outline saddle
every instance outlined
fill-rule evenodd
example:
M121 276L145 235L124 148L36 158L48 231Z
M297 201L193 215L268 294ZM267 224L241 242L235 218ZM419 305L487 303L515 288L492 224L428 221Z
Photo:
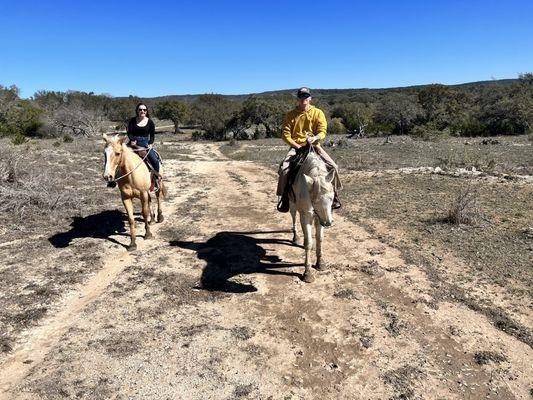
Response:
M298 173L301 167L304 163L309 153L309 148L306 146L300 148L296 150L296 154L290 159L287 177L287 183L282 196L277 206L278 211L285 213L289 211L289 194L295 195L294 194L292 187Z
M156 152L155 153L158 158L160 163L163 163L160 154L153 149L149 150L144 147L139 146L135 144L133 146L130 142L130 147L136 151L139 156L143 159L150 172L150 178L151 182L150 191L153 192L154 190L157 192L161 186L162 177L155 169L151 164L147 156L148 151Z
M298 173L300 169L304 163L309 153L309 148L306 146L300 148L296 150L296 155L290 160L289 165L289 169L287 177L287 185L285 191L287 194L293 191L292 187Z

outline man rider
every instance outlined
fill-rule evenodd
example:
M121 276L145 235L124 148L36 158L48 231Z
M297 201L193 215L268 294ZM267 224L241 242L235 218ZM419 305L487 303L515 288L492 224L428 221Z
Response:
M302 87L298 91L296 96L298 100L297 106L286 115L283 126L282 133L282 138L290 147L289 151L284 159L281 163L278 171L279 177L277 189L277 195L281 197L277 207L280 212L286 212L289 210L288 185L288 175L291 163L296 157L297 150L303 147L312 145L317 154L323 159L327 166L328 170L335 169L335 175L333 182L335 193L332 209L336 209L342 207L337 194L337 191L342 188L338 175L338 168L336 164L333 160L320 145L320 141L323 141L326 135L327 127L327 122L323 111L310 104L312 99L310 89L306 87Z

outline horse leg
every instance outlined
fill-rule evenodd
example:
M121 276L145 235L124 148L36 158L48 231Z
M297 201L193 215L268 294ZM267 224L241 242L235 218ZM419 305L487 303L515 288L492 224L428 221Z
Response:
M133 211L133 203L131 198L122 198L122 200L128 216L128 220L130 228L130 244L127 248L128 251L131 251L136 250L137 246L136 247L136 242L135 221Z
M322 263L322 244L324 228L323 227L320 223L317 217L315 216L314 220L315 224L316 234L316 263L313 267L318 270L322 270L324 269L324 265Z
M310 258L312 250L313 245L312 230L312 224L313 218L311 214L306 213L304 214L300 213L300 220L302 229L304 236L305 260L305 270L303 276L303 280L308 283L313 282L315 278L314 273L311 268Z
M149 203L150 223L149 221L150 225L154 223L155 223L155 215L154 210L152 204L152 197L149 193L148 197Z
M149 192L146 191L141 193L141 197L142 213L144 221L145 227L145 240L150 239L153 237L153 236L150 230L149 220L150 210L150 197Z
M156 195L157 205L157 222L160 223L164 221L163 210L162 212L161 201L161 193L163 189L163 182L161 182L161 186L159 191L158 191Z
M293 233L292 244L296 245L300 243L300 238L297 233L296 226L296 208L294 203L290 201L290 212L292 220L292 235Z

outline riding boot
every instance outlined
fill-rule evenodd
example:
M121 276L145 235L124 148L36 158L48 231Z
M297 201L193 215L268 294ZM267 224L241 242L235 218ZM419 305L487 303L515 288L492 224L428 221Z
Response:
M286 190L283 195L281 197L278 203L277 208L278 211L284 213L288 212L290 208L290 203L288 193Z
M338 194L335 190L334 195L334 197L332 205L332 209L337 209L341 208L342 205L338 196Z

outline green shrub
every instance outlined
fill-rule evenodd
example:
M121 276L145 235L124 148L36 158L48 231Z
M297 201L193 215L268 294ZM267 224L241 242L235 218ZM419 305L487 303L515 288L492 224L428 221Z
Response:
M427 141L432 141L437 139L440 134L442 134L442 132L429 125L416 125L412 130L412 135L422 140Z
M14 145L20 145L26 143L28 140L25 136L20 133L16 133L16 134L12 136L11 141Z
M343 123L341 118L332 118L328 125L328 134L335 135L345 135L347 134L347 130Z

